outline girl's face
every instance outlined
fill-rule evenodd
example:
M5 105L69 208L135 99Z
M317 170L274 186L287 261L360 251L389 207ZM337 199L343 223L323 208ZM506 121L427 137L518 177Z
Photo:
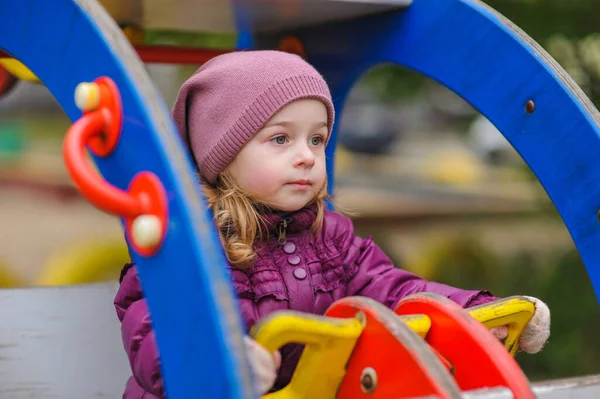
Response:
M322 102L312 99L301 99L293 102L284 107L269 120L266 124L245 146L226 169L240 186L255 199L267 204L272 207L284 211L293 211L301 209L315 197L324 184L326 175L325 156L325 144L328 134L327 121L327 109Z

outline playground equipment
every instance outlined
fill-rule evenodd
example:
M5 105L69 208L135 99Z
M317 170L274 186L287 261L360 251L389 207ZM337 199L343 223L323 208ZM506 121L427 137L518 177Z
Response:
M114 281L118 278L121 268L113 265L122 265L128 261L129 255L126 247L122 242L115 239L107 240L90 240L76 243L72 245L63 247L49 258L34 281L34 286L52 286Z
M142 67L139 59L190 62L209 58L220 51L148 47L128 41L117 24L201 30L236 30L239 48L280 48L302 54L324 75L330 85L339 113L351 87L364 71L382 62L394 62L428 75L461 95L499 128L537 175L565 222L586 265L597 293L600 289L598 237L597 169L592 166L600 153L599 114L579 88L543 50L515 26L482 3L472 0L430 0L365 2L324 0L209 2L168 2L132 2L126 7L107 1L102 3L113 12L114 20L95 0L59 0L52 2L0 0L0 13L11 16L0 27L0 45L6 58L15 57L46 85L74 123L65 140L65 158L81 194L104 211L122 217L129 249L136 263L152 315L168 398L253 398L252 383L242 348L242 330L218 241L192 173L192 167L166 108ZM267 396L299 398L322 358L317 350L331 343L336 352L330 379L319 385L319 397L404 397L430 395L442 398L469 397L598 397L598 378L532 388L507 351L473 317L488 323L523 324L514 308L492 307L471 316L441 299L421 296L402 301L395 313L360 298L349 298L334 305L323 318L282 313L260 323L252 333L271 350L288 340L309 343L294 380L299 386ZM0 344L9 346L0 362L0 393L41 397L88 397L99 393L118 396L128 370L118 352L118 325L110 313L113 285L2 291ZM452 328L469 349L463 358L439 335L444 328ZM327 150L330 190L334 189L333 170L336 129ZM78 365L80 355L105 372L86 375ZM55 373L58 357L80 378ZM93 173L82 153L88 147L102 176ZM13 337L12 330L38 331L49 340L35 340L35 334ZM181 292L193 292L186 308L178 307ZM514 351L519 329L512 326L508 349ZM97 321L83 315L88 304L99 312ZM80 332L74 326L86 324L106 328ZM294 331L276 332L287 318ZM509 319L498 319L497 310L508 310ZM476 361L481 370L470 368L465 360ZM372 347L384 341L386 352ZM28 314L42 314L41 318L25 319ZM408 379L395 379L400 369ZM399 355L394 364L386 353Z

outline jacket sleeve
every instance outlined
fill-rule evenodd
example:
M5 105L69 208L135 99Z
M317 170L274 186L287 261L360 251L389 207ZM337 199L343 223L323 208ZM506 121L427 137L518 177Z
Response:
M158 351L154 334L151 324L149 311L146 301L143 297L141 286L135 266L131 263L125 265L121 274L120 285L114 301L117 315L121 323L121 332L123 344L129 360L133 375L138 384L146 391L158 397L164 397L163 383L160 372Z
M342 256L348 283L347 288L347 296L364 296L374 299L390 308L394 309L399 301L403 298L414 293L425 292L435 293L446 297L465 308L486 303L498 299L485 290L463 290L440 283L428 281L416 275L396 267L385 253L375 244L371 238L364 239L355 235L352 221L344 216L338 215L333 225L335 240Z

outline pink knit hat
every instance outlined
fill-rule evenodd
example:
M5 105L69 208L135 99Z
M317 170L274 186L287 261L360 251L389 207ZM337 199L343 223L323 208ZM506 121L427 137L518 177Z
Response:
M219 173L223 171L245 145L268 121L277 112L286 105L295 100L308 98L320 100L325 104L328 114L328 127L330 134L334 119L334 110L328 86L317 70L297 55L278 51L241 51L218 56L207 62L191 77L182 85L172 111L172 115L179 131L189 147L198 166L201 175L214 184Z

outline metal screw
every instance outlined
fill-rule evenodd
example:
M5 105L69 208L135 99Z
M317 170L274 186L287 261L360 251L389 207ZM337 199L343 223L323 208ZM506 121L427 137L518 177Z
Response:
M378 383L377 379L377 375L376 370L370 367L366 367L362 372L360 380L361 388L364 393L370 394L374 393L377 388Z
M533 100L528 100L526 103L526 110L527 114L530 114L534 112L535 110L535 104Z

